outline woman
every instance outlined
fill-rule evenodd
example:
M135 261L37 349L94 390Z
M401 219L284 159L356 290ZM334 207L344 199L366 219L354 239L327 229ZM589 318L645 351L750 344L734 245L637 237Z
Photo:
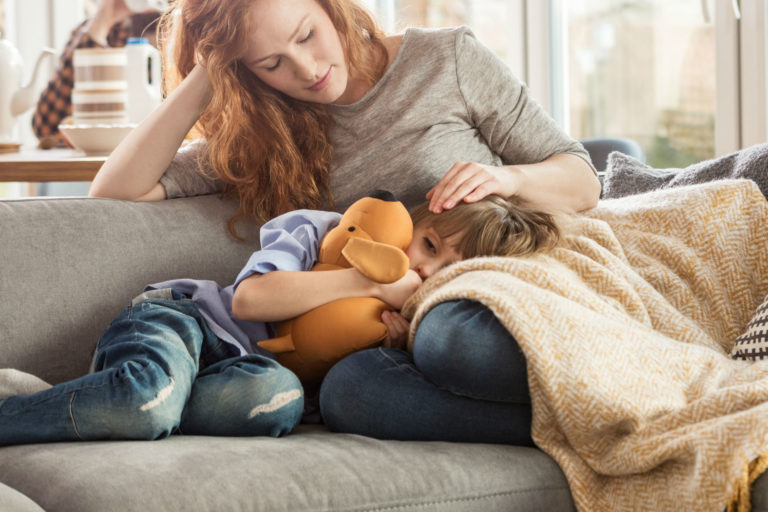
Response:
M432 31L412 29L401 35L385 36L366 12L352 0L178 0L176 13L165 14L166 34L173 34L174 61L183 80L166 101L121 143L96 176L90 195L136 200L152 200L224 190L240 200L240 216L262 220L294 208L343 208L369 190L386 187L410 207L427 198L434 213L493 194L518 197L538 209L574 212L595 206L601 188L583 147L560 131L507 68L465 28ZM325 382L321 395L324 418L332 429L393 438L529 443L530 406L525 385L525 364L514 342L486 307L467 300L435 307L417 334L415 360L395 349L361 352L341 362ZM206 141L178 150L185 136L197 121ZM509 381L493 369L513 365L521 370ZM401 328L405 319L396 315L382 319L394 329ZM515 419L511 430L499 431L500 419ZM402 400L403 393L419 400Z

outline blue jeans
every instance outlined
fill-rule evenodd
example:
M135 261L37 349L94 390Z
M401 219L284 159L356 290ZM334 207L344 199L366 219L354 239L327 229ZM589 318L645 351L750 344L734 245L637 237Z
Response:
M127 307L111 324L96 345L92 373L32 395L10 397L0 402L0 445L54 441L121 439L149 440L163 438L173 433L238 436L272 435L277 436L290 432L302 418L303 390L296 376L270 358L256 354L234 357L230 345L217 338L209 328L192 301L174 291L172 300L150 299Z
M498 321L488 308L477 302L461 300L442 303L429 311L420 324L414 342L413 356L404 351L382 348L366 350L350 355L335 365L327 375L320 391L320 408L325 423L331 431L353 433L384 439L413 440L433 440L533 445L530 432L532 415L525 359L515 339Z

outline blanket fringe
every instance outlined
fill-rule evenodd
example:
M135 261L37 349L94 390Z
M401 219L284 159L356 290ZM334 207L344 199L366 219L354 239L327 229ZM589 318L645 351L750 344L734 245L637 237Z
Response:
M751 492L754 481L768 469L768 452L759 455L756 459L746 464L738 481L732 497L727 508L727 512L750 512L751 508Z

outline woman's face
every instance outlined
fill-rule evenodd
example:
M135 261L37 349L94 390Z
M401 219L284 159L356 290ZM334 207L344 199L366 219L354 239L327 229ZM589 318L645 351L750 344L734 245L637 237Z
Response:
M267 85L296 99L316 103L332 103L338 101L345 92L348 82L348 71L343 47L338 33L324 9L314 0L255 0L250 10L252 31L248 38L248 46L242 60L249 69Z

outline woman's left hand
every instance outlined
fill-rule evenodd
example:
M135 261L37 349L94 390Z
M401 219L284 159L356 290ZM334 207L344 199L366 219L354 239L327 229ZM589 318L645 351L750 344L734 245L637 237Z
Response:
M411 324L399 313L395 311L383 311L381 319L386 326L388 331L386 340L381 344L388 348L405 349Z
M475 202L491 194L495 194L505 197L513 196L517 191L516 174L512 168L487 165L472 162L457 162L451 168L435 186L427 192L426 197L429 201L429 208L434 214L455 207L460 201Z

